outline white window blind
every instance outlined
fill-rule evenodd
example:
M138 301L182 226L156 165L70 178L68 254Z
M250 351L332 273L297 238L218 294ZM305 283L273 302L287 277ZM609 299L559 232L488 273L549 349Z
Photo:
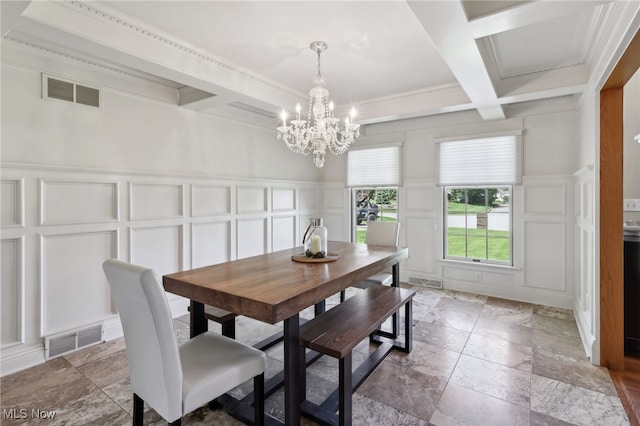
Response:
M439 185L446 186L517 184L521 184L522 172L522 149L521 136L497 136L465 140L448 141L439 143Z
M401 146L386 147L355 150L348 151L348 186L399 186L401 173L400 168L400 162Z

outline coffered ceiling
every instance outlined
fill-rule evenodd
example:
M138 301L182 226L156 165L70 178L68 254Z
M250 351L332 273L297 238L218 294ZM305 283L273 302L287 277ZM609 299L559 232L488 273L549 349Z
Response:
M339 114L356 105L361 124L474 109L486 120L508 118L510 105L557 97L578 102L596 62L610 47L610 31L625 13L637 13L637 8L627 8L624 1L343 1L232 1L2 1L2 44L29 46L152 79L175 89L179 106L214 114L237 109L274 120L281 108L292 111L298 101L305 109L317 64L316 55L307 46L318 39L328 43L329 49L322 54L322 71Z

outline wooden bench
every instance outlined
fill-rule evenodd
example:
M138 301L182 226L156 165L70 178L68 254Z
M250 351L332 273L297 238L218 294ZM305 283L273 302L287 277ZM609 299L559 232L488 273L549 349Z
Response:
M206 319L219 323L222 327L222 335L231 338L235 339L235 322L236 314L214 306L206 305L204 307L204 315ZM187 311L191 311L191 306L189 306Z
M302 325L300 329L300 341L302 346L339 359L338 413L337 420L340 425L350 425L352 414L352 394L393 348L408 353L412 350L412 299L415 294L412 290L379 285L373 285L358 294ZM403 306L405 306L405 332L404 341L383 342L377 332L384 321L399 310ZM301 398L303 402L301 408L303 412L317 422L325 424L336 424L335 403L331 396L320 407L306 400L306 389ZM373 342L387 345L381 353L373 357L352 373L352 349L368 336Z

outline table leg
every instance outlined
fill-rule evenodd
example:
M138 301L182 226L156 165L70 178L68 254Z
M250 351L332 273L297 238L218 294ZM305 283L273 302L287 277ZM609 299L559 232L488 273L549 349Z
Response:
M392 317L392 333L394 339L398 337L400 332L400 318L398 313L394 313ZM400 283L399 272L399 263L397 263L392 266L392 287L399 287Z
M296 314L291 317L284 320L284 380L285 402L285 425L299 426L301 413L300 408L303 386L306 386L305 373L304 350L302 350L299 342L300 334L299 314Z
M208 323L204 311L204 304L202 303L191 300L190 303L190 337L192 338L207 331L208 331Z

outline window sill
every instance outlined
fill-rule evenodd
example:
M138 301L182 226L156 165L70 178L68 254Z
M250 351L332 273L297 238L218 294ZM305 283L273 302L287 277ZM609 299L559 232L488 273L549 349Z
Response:
M477 262L466 261L447 259L439 259L438 261L443 264L447 264L459 266L463 266L473 270L481 269L501 271L510 271L510 272L523 270L521 267L505 265L490 264Z

